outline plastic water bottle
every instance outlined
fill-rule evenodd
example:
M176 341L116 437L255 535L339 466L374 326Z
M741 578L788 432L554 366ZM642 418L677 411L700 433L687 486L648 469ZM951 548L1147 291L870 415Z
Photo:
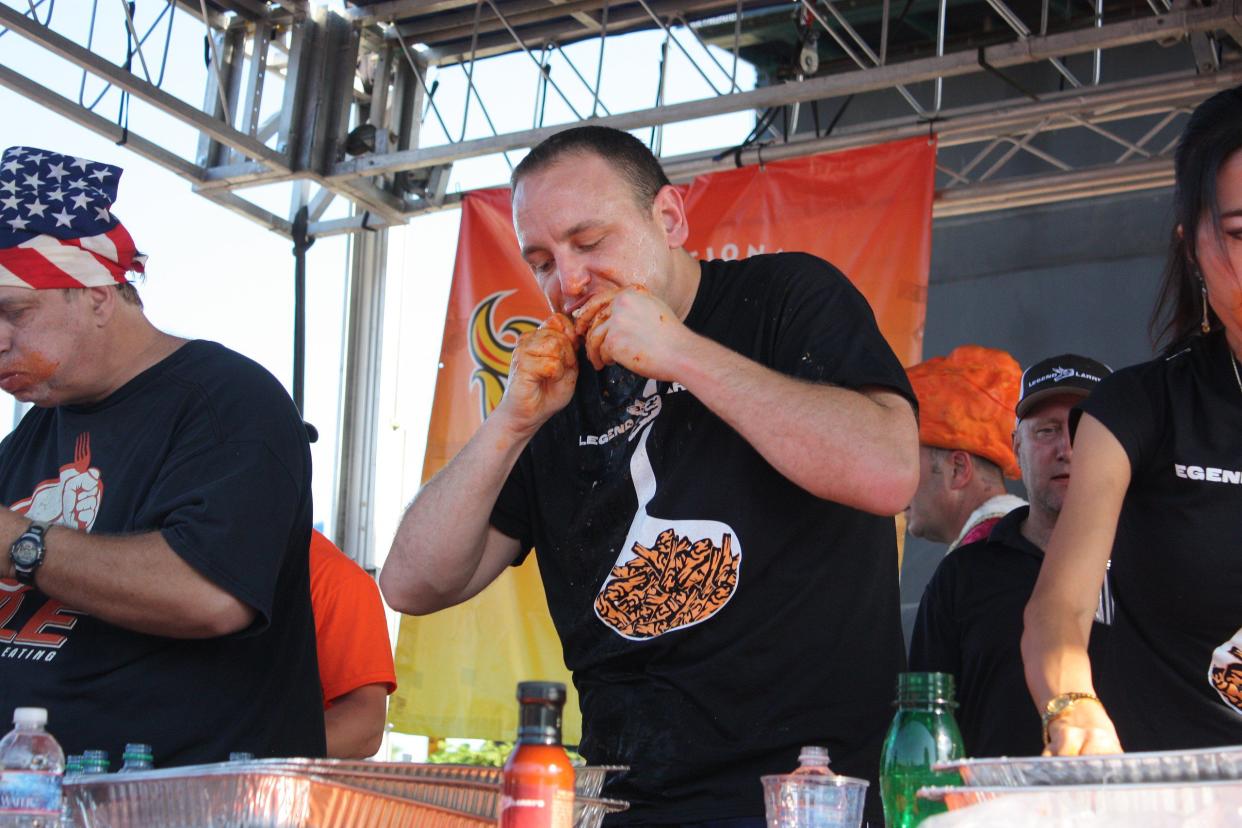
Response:
M830 758L828 748L820 746L803 746L798 757L799 767L792 771L792 775L835 776L830 767Z
M14 729L0 740L0 828L53 828L60 823L62 804L62 779L64 768L64 754L56 740L44 729L47 722L47 711L42 708L16 708L13 715Z
M110 761L108 751L102 750L88 750L83 752L83 766L82 775L87 776L110 773Z
M83 758L81 754L75 754L67 757L65 766L64 781L68 782L80 775L83 770Z
M126 743L123 755L123 764L117 773L125 773L153 769L153 753L151 745L142 743Z

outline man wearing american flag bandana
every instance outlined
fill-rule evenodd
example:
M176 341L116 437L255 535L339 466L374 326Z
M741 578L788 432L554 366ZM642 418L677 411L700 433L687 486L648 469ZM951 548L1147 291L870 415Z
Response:
M109 210L116 197L121 171L118 167L23 147L6 149L0 162L0 284L17 287L50 288L73 288L124 283L128 271L143 273L145 257L138 253L128 232Z
M259 365L213 342L181 339L156 329L147 319L128 274L144 272L145 259L112 211L122 170L115 166L27 147L14 147L0 158L0 389L33 406L0 449L0 550L0 721L19 706L47 707L50 727L69 754L98 748L120 754L126 741L152 743L157 766L219 761L238 749L262 756L322 755L325 746L306 563L311 516L309 448L301 417L280 384Z

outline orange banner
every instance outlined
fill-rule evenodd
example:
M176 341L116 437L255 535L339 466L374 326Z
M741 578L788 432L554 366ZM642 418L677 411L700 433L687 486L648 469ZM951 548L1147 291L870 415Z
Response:
M686 247L698 257L734 259L765 252L805 251L827 259L844 272L870 301L886 339L905 366L920 361L930 255L935 141L918 139L744 168L700 177L683 190L692 233ZM516 728L515 682L526 679L568 680L542 591L534 555L523 566L510 570L469 603L428 617L402 619L397 648L399 688L390 705L390 720L399 732L511 740ZM453 457L499 400L504 388L511 354L518 336L551 313L519 253L511 222L507 188L468 193L463 200L461 229L423 474L425 481ZM581 732L572 684L565 719L565 742L575 744Z

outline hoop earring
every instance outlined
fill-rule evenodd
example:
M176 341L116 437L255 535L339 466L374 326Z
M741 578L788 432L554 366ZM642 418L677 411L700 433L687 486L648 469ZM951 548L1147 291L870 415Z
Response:
M1195 274L1198 280L1200 285L1203 313L1201 323L1201 330L1203 334L1208 334L1211 330L1211 325L1209 317L1209 310L1206 283L1197 265L1193 265Z

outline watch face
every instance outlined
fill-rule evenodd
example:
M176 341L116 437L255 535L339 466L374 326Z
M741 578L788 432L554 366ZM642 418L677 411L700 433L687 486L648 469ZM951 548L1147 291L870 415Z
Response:
M23 538L18 540L11 548L11 552L12 558L17 565L25 567L32 566L38 561L40 550L40 546L35 541Z

